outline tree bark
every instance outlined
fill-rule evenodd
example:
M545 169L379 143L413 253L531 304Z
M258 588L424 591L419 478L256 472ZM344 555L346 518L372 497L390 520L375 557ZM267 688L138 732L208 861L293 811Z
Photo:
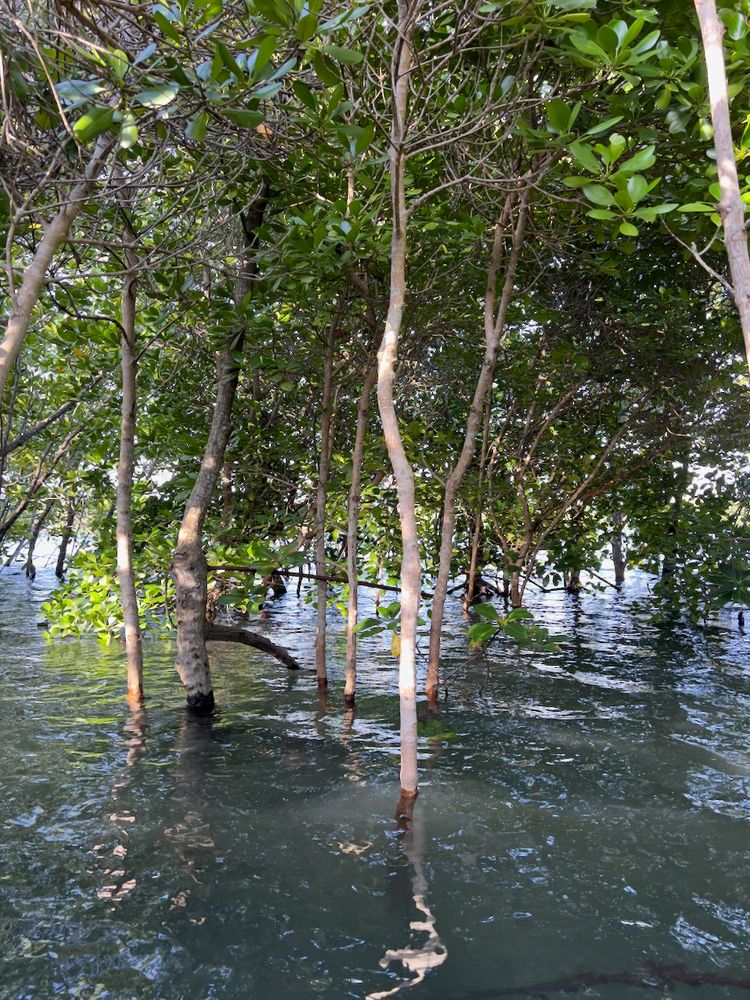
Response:
M72 537L75 518L75 505L72 500L68 505L66 521L63 531L55 569L55 574L58 579L63 579L68 546Z
M623 550L622 541L622 528L623 520L621 511L615 511L613 515L613 533L611 538L612 554L616 586L620 586L625 582L626 560Z
M44 508L33 525L29 536L28 545L28 550L25 567L25 574L28 579L34 580L36 575L36 568L33 561L35 547L38 537L43 526L57 501L53 498L48 500Z
M326 665L326 625L328 586L326 571L325 535L327 490L330 473L332 429L333 362L336 337L342 314L342 308L339 304L329 326L325 343L323 388L321 408L320 445L315 524L316 531L315 542L317 585L316 666L317 681L319 688L326 688L328 683Z
M347 627L347 652L344 695L346 706L354 706L356 694L357 623L358 619L358 592L357 569L358 525L360 502L361 477L368 415L372 390L377 380L377 365L373 364L368 367L358 403L354 446L352 457L352 476L348 499L347 544L347 578L349 593Z
M102 167L115 142L113 136L108 132L102 135L97 142L93 154L84 171L82 179L75 185L55 216L46 226L33 258L24 273L20 288L11 295L11 308L5 334L0 344L0 401L3 395L8 378L29 328L32 313L42 291L49 266L56 251L68 236L71 227L93 189Z
M722 41L724 28L718 16L715 0L694 0L702 36L707 73L716 158L721 196L719 210L723 225L725 246L731 274L735 300L740 317L747 362L750 369L750 259L744 217L744 204L741 197L731 126L726 72Z
M244 341L244 319L238 316L238 330L233 332L218 358L218 373L215 405L208 439L199 471L185 509L171 566L176 592L177 630L177 648L176 669L186 689L188 709L200 714L207 714L213 711L215 701L211 682L206 642L207 562L203 548L202 533L209 505L222 464L231 429L231 416L240 370L236 357L241 351ZM257 269L254 252L268 199L266 185L247 214L241 217L244 243L240 274L235 285L235 300L238 310L252 288Z
M214 641L240 643L268 653L280 661L290 670L300 670L300 663L286 650L265 637L257 633L244 628L214 623L206 625L205 637L206 641Z
M415 505L415 488L413 472L403 445L394 403L395 367L398 355L398 340L402 324L406 287L407 217L405 195L405 145L409 83L412 61L411 39L416 6L408 0L399 0L391 70L393 107L389 151L392 213L390 286L388 310L384 333L378 353L377 397L386 446L396 482L402 544L401 587L401 621L399 671L401 754L401 794L407 797L416 797L418 785L417 760L416 668L416 635L420 593L421 567Z
M426 692L428 700L434 702L438 696L440 652L445 601L451 566L456 496L474 454L476 437L482 417L485 399L492 383L498 348L505 331L507 315L524 237L530 189L527 184L521 193L518 216L513 236L513 244L506 271L501 299L496 313L496 282L502 260L504 231L512 209L513 195L507 195L502 217L496 224L485 298L484 320L485 330L485 354L467 419L463 444L460 455L446 482L444 495L438 570L433 599Z
M143 659L141 633L133 561L132 494L135 458L136 389L137 371L136 332L136 298L138 259L132 242L136 237L127 223L123 236L126 270L122 286L120 339L121 349L121 413L119 458L117 472L116 509L117 576L120 590L124 627L127 674L127 696L132 705L143 701Z

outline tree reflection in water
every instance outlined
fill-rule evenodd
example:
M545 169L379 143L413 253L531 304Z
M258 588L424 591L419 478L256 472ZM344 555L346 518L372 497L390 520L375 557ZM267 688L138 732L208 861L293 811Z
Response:
M421 943L387 951L378 964L385 970L394 962L401 962L405 970L414 974L413 978L405 979L390 990L369 993L366 1000L381 1000L422 983L430 971L442 965L447 959L447 949L436 928L436 919L427 902L428 884L424 868L425 824L423 811L415 807L415 797L402 797L399 801L396 816L399 827L403 832L401 842L402 849L413 869L411 886L414 905L421 914L421 918L410 922L410 930L417 934L426 934L427 938Z
M128 875L126 858L128 851L126 843L132 834L137 817L131 810L120 803L123 794L133 781L137 763L146 752L146 738L148 727L148 718L141 704L132 704L123 728L127 749L124 767L116 773L112 786L113 811L108 818L117 830L116 842L111 852L112 860L102 873L103 883L97 890L97 899L117 903L135 889L137 882L135 874ZM106 845L97 843L92 851L97 857L101 857Z

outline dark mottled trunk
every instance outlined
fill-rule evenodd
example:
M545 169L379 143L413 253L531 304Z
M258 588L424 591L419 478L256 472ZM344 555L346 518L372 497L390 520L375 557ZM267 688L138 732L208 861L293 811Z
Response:
M626 565L627 565L622 543L622 530L623 520L621 512L617 511L613 514L613 532L611 540L612 552L612 558L614 567L615 581L616 586L621 586L625 580Z
M34 580L36 575L36 568L33 561L35 546L42 528L55 504L55 499L49 499L39 516L33 525L29 536L28 545L28 550L25 567L25 574L28 579Z
M55 574L58 579L62 579L64 575L65 565L69 545L72 538L75 519L75 504L71 501L68 506L66 521L62 534L55 570Z

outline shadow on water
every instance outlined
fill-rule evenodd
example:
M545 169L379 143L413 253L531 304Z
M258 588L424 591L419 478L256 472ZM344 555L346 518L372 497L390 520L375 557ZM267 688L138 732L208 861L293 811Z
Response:
M618 1000L648 989L660 998L727 1000L747 993L750 976L750 669L747 640L727 618L709 638L682 626L656 626L642 608L643 587L634 580L627 594L533 596L534 611L550 630L572 636L562 653L536 654L500 646L485 660L467 655L460 601L451 606L445 632L450 699L438 714L426 713L417 747L422 783L414 813L393 827L399 744L395 662L382 638L364 640L357 709L343 710L344 627L336 611L330 612L330 692L320 699L313 672L290 673L248 649L223 648L212 653L220 712L206 720L185 716L170 642L146 641L147 708L132 713L123 702L122 651L87 641L45 644L36 621L48 584L41 573L33 585L22 579L0 578L4 775L0 791L3 850L0 872L0 997L107 997L116 1000L304 1000L314 997L349 1000L405 995L421 1000L457 1000L566 995ZM314 609L290 596L260 627L310 666Z

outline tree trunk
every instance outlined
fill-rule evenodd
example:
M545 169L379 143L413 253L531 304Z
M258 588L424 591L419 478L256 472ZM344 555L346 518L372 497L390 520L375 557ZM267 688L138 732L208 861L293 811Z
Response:
M186 506L171 567L176 590L177 636L176 669L187 691L187 708L204 715L213 711L214 699L206 646L207 561L203 550L202 533L209 505L222 464L231 429L231 415L239 374L239 366L235 357L241 352L244 341L244 319L238 316L238 329L232 332L218 360L216 399L211 426L200 469ZM235 287L235 303L240 307L252 288L257 266L253 253L268 199L266 185L247 214L242 216L244 250L239 274Z
M324 353L324 374L321 413L319 465L315 518L316 536L315 546L316 558L316 573L319 577L317 587L316 665L317 683L320 688L327 687L326 650L326 625L328 584L326 574L326 562L325 539L327 488L330 472L332 429L333 366L335 342L343 309L339 304L329 326Z
M611 538L612 554L616 586L620 586L625 582L626 558L623 551L622 540L622 529L623 519L620 511L615 511L613 515L613 533Z
M35 546L42 528L56 502L54 498L48 500L42 512L33 525L29 536L27 557L25 567L25 574L28 579L34 580L36 575L36 569L33 561Z
M399 671L401 752L401 794L409 799L417 795L416 633L420 594L421 569L416 517L414 476L402 442L393 396L399 336L402 324L406 286L407 219L405 197L405 139L410 70L412 66L411 44L413 17L408 0L398 0L397 33L394 43L391 71L393 108L389 151L392 213L391 256L389 303L384 333L378 353L377 397L386 446L396 482L402 544L401 587L401 621Z
M520 576L519 571L515 570L511 572L510 581L510 592L511 606L514 608L519 608L522 606L523 596L522 590L520 584Z
M500 303L496 313L496 283L502 260L504 231L512 212L513 195L507 194L502 216L495 228L493 247L489 268L484 313L485 337L485 354L467 419L462 450L455 466L449 475L445 486L438 571L433 597L426 693L429 701L436 701L438 696L440 653L443 617L451 566L456 496L475 451L475 442L488 392L492 384L498 348L506 327L507 312L512 296L514 281L524 237L530 188L526 185L521 195L518 217L513 236L513 245L506 272Z
M133 564L132 494L135 459L136 384L137 374L136 329L136 293L138 258L131 242L135 237L128 223L123 237L126 267L121 296L121 322L120 333L121 355L121 410L119 458L117 472L116 508L117 572L123 613L127 674L127 696L132 705L143 701L143 657L138 605Z
M72 189L56 215L46 226L31 263L25 270L20 288L15 292L11 292L11 307L5 334L0 344L0 401L3 395L6 383L28 330L33 310L44 286L48 268L55 253L68 236L70 229L94 186L103 164L116 141L110 133L106 132L98 139L92 156L84 171L83 177Z
M347 652L345 682L345 704L350 707L355 704L356 690L357 627L358 611L357 553L361 478L367 423L371 393L377 379L377 365L371 364L367 371L358 403L354 446L352 457L352 476L348 499L347 544L347 575L349 594L347 626Z
M75 519L75 505L72 500L68 505L66 521L63 531L55 569L55 574L58 579L62 579L64 575L64 570L68 547L73 534L73 530Z
M491 387L485 403L482 441L478 481L477 500L471 544L469 570L467 575L464 605L464 612L467 612L475 597L476 582L480 550L482 538L482 518L484 475L486 465L489 439L489 433L492 405L492 394Z
M744 205L740 191L731 126L726 74L722 40L724 28L718 16L715 0L694 0L702 36L707 73L718 175L721 194L719 210L723 222L725 246L731 274L735 300L740 317L747 362L750 368L750 261L744 217Z

